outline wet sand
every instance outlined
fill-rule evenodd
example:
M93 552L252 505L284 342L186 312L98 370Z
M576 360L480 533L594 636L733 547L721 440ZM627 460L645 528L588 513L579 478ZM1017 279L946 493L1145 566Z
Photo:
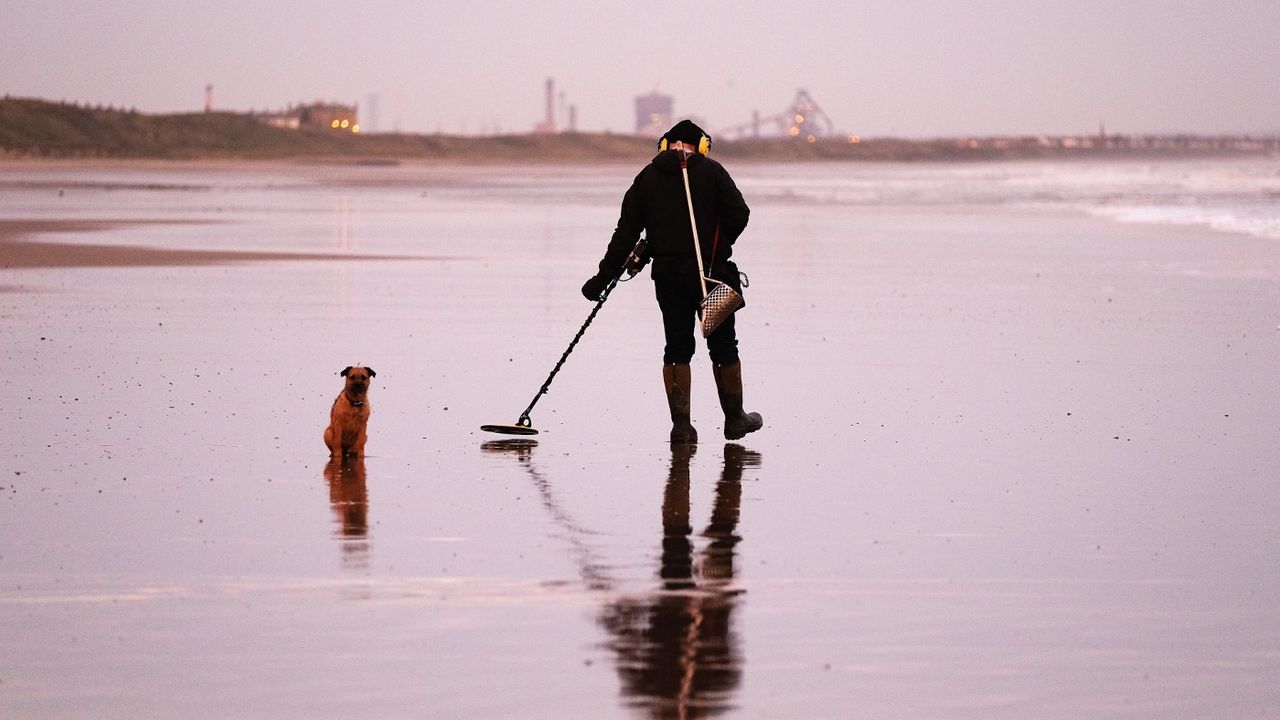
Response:
M216 265L240 262L256 262L294 260L368 260L410 259L404 256L353 256L349 254L298 253L194 250L136 246L100 245L70 242L54 242L26 239L32 236L59 235L117 230L145 224L164 225L164 221L8 221L0 220L0 270L43 268L140 267Z
M45 189L6 200L0 253L15 243L42 258L0 269L2 435L8 440L0 491L0 709L2 717L620 717L1135 718L1268 717L1280 709L1276 466L1280 467L1280 386L1272 380L1280 345L1280 261L1272 240L999 208L816 207L777 200L758 201L737 259L753 280L739 325L749 406L764 415L767 428L736 443L722 443L707 358L694 360L693 420L704 440L692 452L669 448L660 370L661 330L647 278L617 289L532 415L540 436L515 440L478 432L481 423L515 422L591 308L576 292L616 220L616 207L579 187L625 187L632 167L526 179L455 192L399 174L344 189L340 177L263 197L260 184L212 179L217 202L188 193ZM374 366L368 459L330 462L321 439L343 366ZM151 224L107 224L102 211L118 204L154 210ZM735 173L748 195L770 172L759 166ZM568 188L557 203L538 195L549 182ZM270 183L300 182L284 168Z

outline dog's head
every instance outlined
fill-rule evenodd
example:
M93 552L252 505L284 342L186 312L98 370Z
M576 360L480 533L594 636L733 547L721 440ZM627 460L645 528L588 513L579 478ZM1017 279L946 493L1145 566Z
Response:
M360 366L348 366L339 373L342 377L346 378L345 385L346 391L355 396L364 395L368 391L371 379L376 376L375 371L371 368Z

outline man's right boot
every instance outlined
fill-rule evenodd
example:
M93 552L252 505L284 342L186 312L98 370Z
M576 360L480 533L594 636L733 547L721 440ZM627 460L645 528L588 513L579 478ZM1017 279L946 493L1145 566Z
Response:
M713 370L721 406L725 416L724 437L729 440L736 440L761 428L763 424L760 414L754 412L748 413L743 410L743 388L740 361L727 365L713 364Z
M689 364L665 364L663 368L663 378L669 406L672 423L670 443L697 443L697 433L691 422L690 407L691 374Z

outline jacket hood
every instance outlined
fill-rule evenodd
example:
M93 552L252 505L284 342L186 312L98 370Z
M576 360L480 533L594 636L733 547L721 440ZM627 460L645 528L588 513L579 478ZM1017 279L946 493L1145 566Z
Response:
M651 161L655 168L664 173L676 174L680 174L681 166L680 161L681 151L668 150L660 152ZM704 157L697 154L691 154L688 159L688 165L693 166L703 161Z

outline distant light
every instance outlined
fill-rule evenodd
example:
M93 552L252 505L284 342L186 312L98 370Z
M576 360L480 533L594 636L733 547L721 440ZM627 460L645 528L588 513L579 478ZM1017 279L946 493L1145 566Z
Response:
M340 125L340 121L336 119L332 121L332 128L337 129Z
M360 126L357 122L357 124L353 124L351 128L353 134L358 134L360 131Z
M849 143L853 144L857 144L861 142L860 136L855 134L849 136Z
M349 121L347 119L343 119L342 121L341 119L341 127L346 129L349 125Z
M805 119L802 114L797 113L795 116L795 121L796 125L804 123Z
M799 128L793 125L790 129L790 136L794 137L798 136L800 132Z
M816 142L816 137L811 134L807 136L807 142L811 143L811 144Z

